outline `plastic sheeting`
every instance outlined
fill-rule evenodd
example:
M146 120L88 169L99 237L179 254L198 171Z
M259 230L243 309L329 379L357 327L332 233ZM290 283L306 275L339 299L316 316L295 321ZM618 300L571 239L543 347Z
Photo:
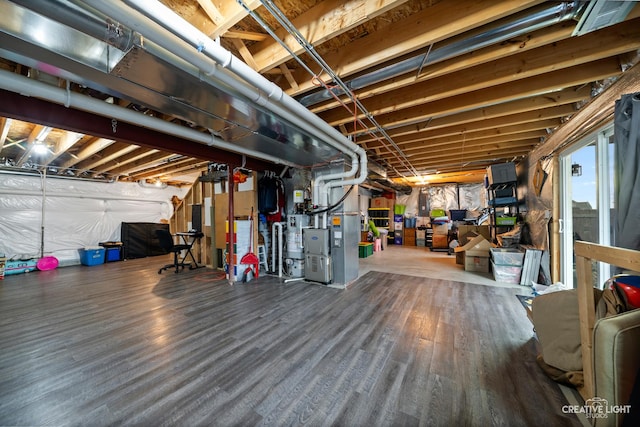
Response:
M532 190L529 190L527 200L527 210L526 219L528 236L523 236L526 243L530 243L539 248L548 250L550 246L549 237L549 225L553 203L553 191L552 187L553 167L553 158L539 159L539 163L529 165L528 176L529 185ZM535 189L534 180L540 180L538 189Z
M430 209L444 209L445 211L453 209L458 209L458 201L457 184L448 184L446 185L432 186L428 188L430 205Z
M4 253L8 258L21 258L40 257L43 236L43 254L56 256L62 265L78 264L80 260L78 250L87 247L95 247L102 241L120 241L120 226L122 222L159 222L163 219L169 220L173 213L172 196L183 198L188 190L175 187L158 188L154 187L142 187L136 183L103 183L69 179L49 178L45 180L34 176L0 173L0 253Z
M486 191L482 183L476 184L448 184L428 187L429 204L431 209L457 210L462 209L470 211L478 211L486 207Z
M486 207L487 207L487 191L483 184L461 184L458 189L459 193L459 209L464 209L468 211L479 211Z
M418 207L419 191L413 191L408 195L401 194L396 196L396 204L406 205L405 215L411 217L418 217Z
M640 93L623 95L615 104L614 137L616 160L617 202L616 211L616 235L615 242L616 246L636 250L640 249L640 232L638 226L640 218Z

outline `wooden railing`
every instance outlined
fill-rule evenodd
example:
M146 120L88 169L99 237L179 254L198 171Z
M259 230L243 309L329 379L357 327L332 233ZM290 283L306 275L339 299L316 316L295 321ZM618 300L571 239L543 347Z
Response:
M593 261L603 262L632 271L640 271L640 252L632 250L584 242L576 240L574 248L576 257L577 286L579 309L584 386L580 391L583 398L589 399L594 396L593 347L593 332L595 321L595 305L593 289Z

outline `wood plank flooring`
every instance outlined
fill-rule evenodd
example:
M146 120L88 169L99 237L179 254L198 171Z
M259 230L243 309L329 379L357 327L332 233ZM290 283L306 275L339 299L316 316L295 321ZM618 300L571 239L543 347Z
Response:
M566 401L555 383L546 378L535 364L536 346L531 325L511 289L369 271L344 291L302 282L281 284L276 277L262 276L257 281L229 286L219 273L204 269L156 273L166 260L164 256L88 267L76 266L6 277L0 284L0 425L28 425L279 426L283 425L392 426L581 425L575 417L560 412Z

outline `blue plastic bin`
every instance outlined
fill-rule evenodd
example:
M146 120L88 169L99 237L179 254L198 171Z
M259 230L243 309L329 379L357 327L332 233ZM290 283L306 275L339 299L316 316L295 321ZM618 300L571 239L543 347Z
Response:
M80 249L80 260L82 265L91 266L102 264L105 262L105 248L86 248L84 249Z

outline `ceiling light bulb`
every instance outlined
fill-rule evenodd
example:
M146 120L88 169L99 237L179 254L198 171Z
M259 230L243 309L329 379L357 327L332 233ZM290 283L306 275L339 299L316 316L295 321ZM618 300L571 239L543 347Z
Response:
M48 152L48 148L44 144L40 143L36 143L35 145L34 143L33 149L36 154L45 154Z

